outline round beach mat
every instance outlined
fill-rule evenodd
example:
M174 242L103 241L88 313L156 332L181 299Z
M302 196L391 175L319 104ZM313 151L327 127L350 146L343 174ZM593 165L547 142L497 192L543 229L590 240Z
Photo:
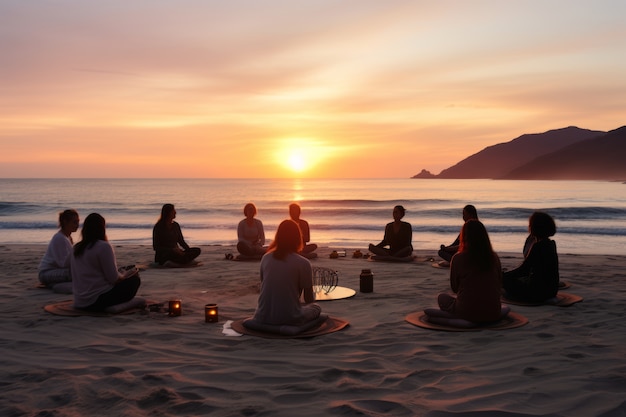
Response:
M144 298L136 297L128 302L109 307L103 312L86 310L74 308L73 304L73 300L68 300L51 304L44 306L45 311L54 315L75 317L82 316L107 317L119 314L132 314L143 310L148 302Z
M539 306L546 305L562 307L568 307L576 303L583 301L583 297L574 294L563 292L558 292L556 296L550 299L539 302L521 301L505 298L507 297L502 297L502 302L508 304L523 306Z
M231 328L237 332L243 334L266 338L277 339L308 338L332 333L343 329L349 325L349 321L334 317L328 317L320 326L295 335L288 335L273 333L263 332L246 328L243 324L244 319L231 322Z
M503 330L515 328L523 326L528 323L528 319L520 314L519 313L511 312L504 318L497 322L486 324L471 328L461 328L428 322L426 315L423 311L419 311L406 316L405 320L409 323L426 329L447 331L456 332L479 331L487 329L488 330Z

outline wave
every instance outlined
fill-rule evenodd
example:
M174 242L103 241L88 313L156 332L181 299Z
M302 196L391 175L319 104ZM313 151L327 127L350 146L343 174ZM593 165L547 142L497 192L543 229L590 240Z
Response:
M312 200L300 202L303 209L303 217L310 218L334 216L364 216L390 220L393 206L401 204L407 209L407 218L433 217L440 218L460 219L463 205L447 200L428 199L424 200L377 200L343 199L341 200ZM480 218L491 219L527 219L535 210L549 212L557 221L603 219L620 221L626 219L626 208L606 206L570 206L522 207L498 206L491 202L485 208L477 207ZM123 202L95 202L82 202L71 207L82 213L99 212L121 216L135 217L155 222L160 214L160 204L142 204ZM6 217L35 214L56 221L57 213L65 209L57 203L9 202L0 202L0 217ZM205 216L209 218L215 216L242 217L242 207L229 204L213 206L209 205L176 207L180 218L187 217ZM258 205L259 217L286 217L289 201L273 201L263 205Z
M312 231L327 232L336 231L343 234L347 232L371 232L372 236L382 235L384 231L384 224L368 224L364 223L352 224L324 223L311 224ZM557 234L583 235L626 236L626 227L612 226L570 226L558 228ZM52 222L10 222L0 221L0 230L33 230L52 231L57 229L57 225ZM453 235L459 234L460 225L429 224L413 224L413 234L427 233ZM236 224L226 223L192 223L183 224L183 230L231 230L236 234ZM143 230L151 234L153 223L129 223L107 222L107 229L134 230ZM523 225L505 225L497 224L486 226L490 234L508 233L523 234L527 232L527 227ZM266 234L277 229L278 223L265 223Z
M474 204L494 241L517 249L519 238L527 233L528 218L536 209L550 213L557 222L557 240L561 239L577 251L584 253L593 252L605 242L613 242L614 253L623 253L626 231L626 205L619 197L623 192L622 185L572 182L510 183L487 181L444 181L436 183L394 180L275 181L264 180L63 180L5 181L0 186L0 242L47 242L57 227L58 213L67 208L77 209L82 219L89 213L98 212L106 218L109 236L122 241L149 243L152 229L164 202L174 202L178 213L177 218L186 237L205 242L235 241L237 224L243 217L243 206L249 201L255 203L259 212L258 217L264 224L267 238L271 239L280 221L288 217L288 205L296 200L301 206L303 218L309 221L314 242L357 242L382 238L385 224L392 221L392 210L395 205L402 205L408 210L404 220L413 224L414 242L435 242L453 240L459 232L462 222L462 207L468 203ZM533 193L524 192L532 186Z

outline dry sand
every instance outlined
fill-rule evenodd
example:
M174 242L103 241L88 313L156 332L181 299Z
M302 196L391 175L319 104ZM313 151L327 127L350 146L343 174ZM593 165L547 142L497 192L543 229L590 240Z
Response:
M626 416L626 306L626 256L560 255L562 278L573 285L565 291L584 297L584 301L569 307L511 307L529 319L525 327L499 331L449 332L421 329L403 321L407 314L435 305L436 294L448 289L448 270L432 268L429 263L390 264L350 258L329 259L330 248L321 248L312 265L337 269L341 286L357 289L354 298L321 302L324 313L349 320L351 325L342 331L309 339L275 340L249 336L229 337L221 333L225 321L244 318L254 313L258 292L258 263L223 260L230 247L202 247L202 267L183 269L145 269L138 296L161 302L177 296L183 300L183 317L150 312L104 317L63 317L44 312L43 306L72 297L37 288L37 266L46 247L38 245L0 245L1 378L0 416L327 416ZM149 264L154 254L149 246L115 246L119 264ZM371 268L374 274L374 293L358 293L359 275L362 268ZM220 323L204 323L203 305L210 302L219 303ZM512 268L520 262L518 254L501 254L503 267ZM416 251L420 256L434 256L436 252Z

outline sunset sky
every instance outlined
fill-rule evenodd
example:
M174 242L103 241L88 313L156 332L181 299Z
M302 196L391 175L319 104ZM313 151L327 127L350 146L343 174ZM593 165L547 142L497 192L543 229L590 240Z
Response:
M289 177L351 178L366 177L407 178L426 168L435 174L487 146L511 140L520 135L570 126L607 131L626 125L626 2L622 0L417 1L382 0L330 1L90 0L0 0L0 177L222 177L226 178Z

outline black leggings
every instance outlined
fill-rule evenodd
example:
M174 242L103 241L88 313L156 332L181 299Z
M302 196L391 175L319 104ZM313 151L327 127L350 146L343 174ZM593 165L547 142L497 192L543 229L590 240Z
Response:
M188 264L200 255L202 249L195 247L191 247L181 253L177 251L169 249L167 250L158 250L155 254L155 262L161 265L169 261L179 264Z
M107 292L99 296L95 303L86 308L86 310L97 311L103 311L108 307L129 301L135 297L141 282L138 274L118 282L117 282L113 288Z

